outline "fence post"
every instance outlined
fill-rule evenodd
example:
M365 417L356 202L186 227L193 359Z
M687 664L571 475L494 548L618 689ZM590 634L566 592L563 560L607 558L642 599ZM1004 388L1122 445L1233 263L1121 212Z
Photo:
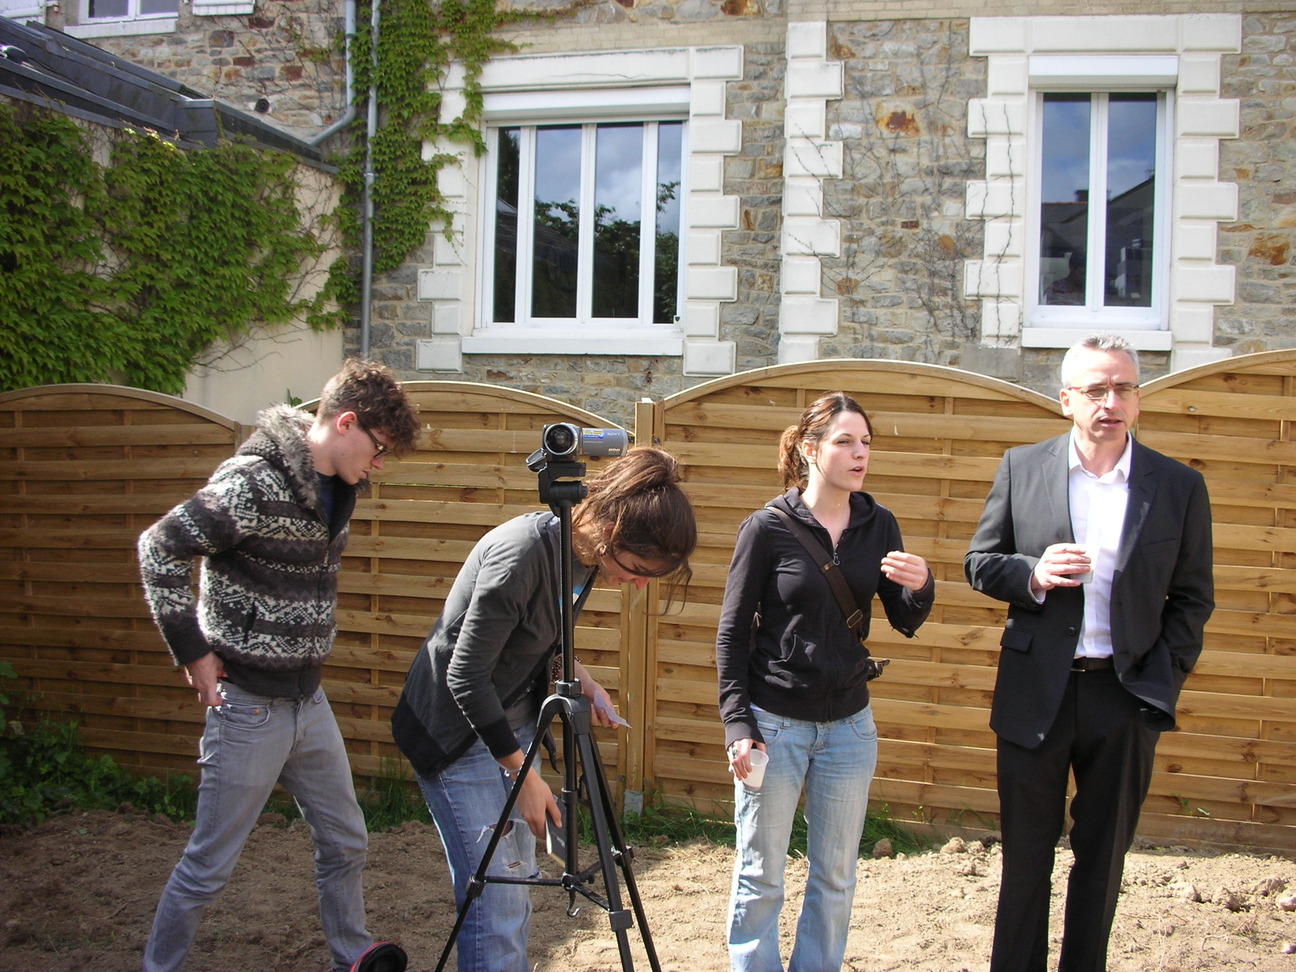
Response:
M655 607L659 600L660 582L654 581L643 591L634 590L623 603L623 630L626 640L622 647L622 679L621 704L623 717L631 724L624 745L625 786L623 792L623 812L637 814L642 811L644 789L653 778L652 751L654 674L656 669L656 640ZM635 444L640 445L660 444L662 416L661 404L646 398L636 403L634 421Z

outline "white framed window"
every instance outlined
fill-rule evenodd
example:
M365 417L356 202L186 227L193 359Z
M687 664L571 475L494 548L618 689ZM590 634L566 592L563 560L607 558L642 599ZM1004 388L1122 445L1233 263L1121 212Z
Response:
M1239 136L1240 102L1221 96L1224 56L1241 51L1242 19L1234 14L972 17L969 23L969 54L987 59L986 95L969 101L969 136L986 139L985 179L967 184L966 214L984 223L983 254L965 265L965 294L981 300L981 343L997 347L1066 348L1082 330L1116 331L1142 350L1169 351L1174 370L1224 358L1229 351L1214 347L1215 308L1235 300L1235 268L1220 259L1218 225L1238 218L1237 184L1220 179L1220 142Z
M424 153L453 152L462 160L461 180L443 174L442 186L451 220L418 270L418 297L429 304L431 335L416 342L415 367L422 371L462 372L467 355L642 355L680 357L684 375L729 374L735 369L736 345L720 338L722 304L737 298L737 270L723 261L721 236L739 225L739 198L724 192L724 157L741 151L742 121L725 118L727 84L742 77L742 47L732 46L528 55L492 59L483 69L481 81L487 151L479 159L448 143L428 144ZM452 69L442 107L450 116L464 105L461 76Z
M66 25L66 31L77 38L88 38L174 32L179 8L178 0L80 0L78 12L78 23Z
M1029 326L1121 330L1163 330L1167 327L1169 264L1169 223L1173 92L1163 90L1035 91L1032 106L1033 149L1027 259L1027 321Z
M525 329L592 341L629 329L657 331L678 342L682 287L684 175L687 127L684 119L589 121L556 124L499 125L488 129L486 194L481 211L495 214L483 227L482 332Z
M31 19L41 19L44 13L45 3L41 0L0 0L0 16L16 20L25 21Z

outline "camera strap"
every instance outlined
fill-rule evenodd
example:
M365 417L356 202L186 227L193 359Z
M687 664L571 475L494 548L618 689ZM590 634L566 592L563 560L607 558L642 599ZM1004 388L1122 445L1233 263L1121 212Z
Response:
M819 568L829 585L850 630L863 644L863 625L865 614L834 561L832 554L806 525L776 506L768 505L768 509L777 515L787 527L792 536L797 539Z

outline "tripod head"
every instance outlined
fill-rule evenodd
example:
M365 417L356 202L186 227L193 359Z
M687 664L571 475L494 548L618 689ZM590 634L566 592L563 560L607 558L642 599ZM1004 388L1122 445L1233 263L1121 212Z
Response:
M527 459L528 467L538 475L538 490L541 501L549 505L556 515L562 516L560 506L568 510L586 496L586 487L582 481L586 472L586 463L575 461L558 461L546 458L541 450Z

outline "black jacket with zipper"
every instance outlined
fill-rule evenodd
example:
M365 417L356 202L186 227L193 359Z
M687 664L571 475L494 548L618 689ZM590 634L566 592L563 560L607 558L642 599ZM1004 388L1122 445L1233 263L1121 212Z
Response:
M720 713L725 725L726 746L743 737L763 742L751 705L795 719L823 722L844 718L862 710L870 702L864 648L851 631L828 582L799 541L771 510L763 509L751 514L740 526L726 584L717 639ZM929 615L934 595L933 579L916 593L885 577L880 563L887 552L903 549L899 528L893 515L866 493L852 493L850 518L835 551L839 568L866 615L863 630L867 636L872 601L876 593L892 626L909 638ZM771 502L806 524L827 550L832 539L803 503L799 489L794 488ZM753 631L753 618L759 613L760 625Z

